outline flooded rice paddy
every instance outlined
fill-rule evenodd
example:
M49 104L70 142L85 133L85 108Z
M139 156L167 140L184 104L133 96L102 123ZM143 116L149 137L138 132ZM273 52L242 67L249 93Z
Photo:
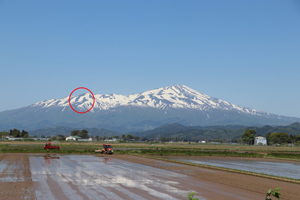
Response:
M174 158L174 157L170 159L200 164L227 168L240 170L253 172L265 174L296 179L300 179L300 162L281 162L269 161L263 160L263 161L251 159L243 158L220 158L216 157L212 158L206 157L202 157L180 158Z
M188 181L187 176L179 173L159 169L139 164L124 161L108 157L97 157L89 155L74 155L52 156L37 156L33 155L29 157L31 168L32 181L34 182L35 194L37 199L116 199L137 199L141 200L148 199L186 199L186 193L188 193L188 188L183 187L181 182Z
M283 199L294 199L294 196L300 196L299 185L280 181L228 172L207 169L136 156L126 155L115 155L111 156L103 155L74 155L9 153L7 154L0 154L0 199L52 199L60 200L113 199L142 199L173 199L187 199L186 194L194 191L198 194L195 196L201 200L205 199L214 200L224 199L237 200L264 199L266 191L271 188L281 187L283 191Z

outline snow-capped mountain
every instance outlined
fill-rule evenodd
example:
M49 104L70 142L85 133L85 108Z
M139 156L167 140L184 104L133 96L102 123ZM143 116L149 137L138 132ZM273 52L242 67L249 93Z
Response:
M203 94L184 85L175 85L147 91L139 94L132 94L127 96L116 94L109 94L103 95L99 94L95 94L95 103L93 109L89 112L85 114L79 114L73 111L69 105L69 96L59 99L55 99L47 100L35 103L29 106L14 110L0 112L0 130L15 128L31 130L39 128L59 126L81 128L102 128L120 132L149 130L165 124L178 123L188 126L232 125L258 126L269 125L286 125L300 120L299 118L281 116L258 111L250 108L240 106ZM71 102L72 107L78 111L86 111L90 109L93 103L93 96L89 93L73 96L72 95Z
M161 109L174 108L190 109L201 110L218 109L223 110L234 110L245 113L257 115L268 114L268 113L259 112L253 109L248 108L235 105L217 98L213 98L209 96L196 91L184 85L173 85L148 91L138 94L132 94L127 96L115 94L111 94L103 95L98 94L94 95L95 99L95 103L92 112L112 109L121 106L128 106L145 107ZM93 102L93 98L90 93L86 93L81 95L75 96L71 98L71 104L80 110L87 110L92 107ZM32 107L39 106L43 108L62 107L62 112L64 109L69 107L69 97L59 99L54 99L38 102L32 105Z

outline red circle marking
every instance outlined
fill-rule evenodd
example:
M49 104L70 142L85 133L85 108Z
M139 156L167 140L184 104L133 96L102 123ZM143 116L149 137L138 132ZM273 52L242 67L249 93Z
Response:
M95 102L95 98L93 94L88 88L83 87L79 87L75 89L71 92L71 93L69 97L69 104L73 111L78 112L76 113L83 114L89 112L94 106ZM72 94L77 90L79 89L83 89L87 90L92 94L93 98L93 103L92 107L88 110L84 112L80 112L76 110L72 107L71 102L70 102Z

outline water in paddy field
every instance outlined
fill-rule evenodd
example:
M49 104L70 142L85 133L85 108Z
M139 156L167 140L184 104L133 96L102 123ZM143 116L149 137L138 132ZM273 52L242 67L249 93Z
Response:
M140 200L149 199L187 199L185 194L190 192L183 185L184 182L188 182L188 177L182 174L117 159L110 157L98 157L90 155L67 155L45 156L39 156L29 155L31 169L32 181L34 182L35 192L37 199L89 199L136 199ZM203 199L200 195L199 191L197 197L202 200Z
M270 161L262 160L264 161L250 159L238 158L211 158L201 157L195 158L197 157L193 157L189 159L177 158L171 158L171 159L200 164L227 168L240 170L253 172L265 174L296 179L300 179L300 162L278 162Z

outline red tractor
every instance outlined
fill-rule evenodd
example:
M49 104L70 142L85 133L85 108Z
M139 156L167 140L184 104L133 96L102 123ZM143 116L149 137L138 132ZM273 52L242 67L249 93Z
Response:
M60 150L58 149L60 149L60 145L58 144L52 144L51 146L51 142L47 142L44 147L44 149L51 149L49 150L54 149Z
M101 149L95 150L95 152L99 152L103 154L114 154L114 152L110 144L103 144L103 148Z

